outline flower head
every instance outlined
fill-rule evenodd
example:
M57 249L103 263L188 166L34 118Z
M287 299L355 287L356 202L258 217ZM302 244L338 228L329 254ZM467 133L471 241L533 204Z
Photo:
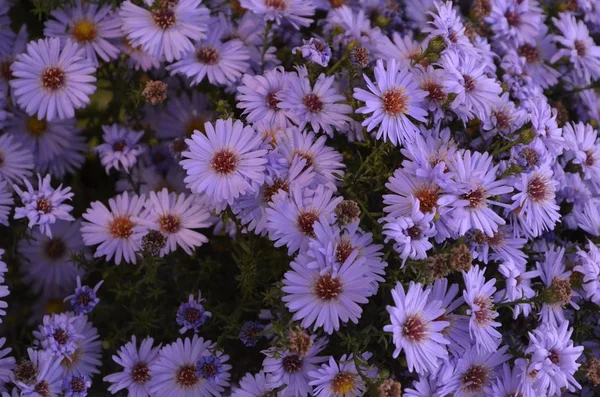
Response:
M137 131L115 124L111 125L101 126L104 132L103 137L104 143L94 148L94 151L99 154L101 162L107 174L113 168L118 171L123 171L128 172L136 163L139 156L144 150L142 146L138 143L140 139L145 133L142 131Z
M206 311L201 303L206 300L201 298L201 294L199 291L197 300L193 295L189 295L188 301L181 304L177 312L176 318L177 322L181 327L180 332L182 334L189 330L193 330L194 333L198 333L199 329L206 321L206 320L212 316L211 312Z

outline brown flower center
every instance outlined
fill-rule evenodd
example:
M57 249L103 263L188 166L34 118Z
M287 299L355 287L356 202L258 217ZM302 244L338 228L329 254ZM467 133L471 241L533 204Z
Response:
M39 199L37 202L36 209L44 213L48 213L51 212L52 208L52 204L49 199L42 198L44 199Z
M479 393L483 391L485 385L488 383L490 375L488 369L480 365L473 365L461 376L462 389L472 394Z
M479 189L469 191L468 193L461 195L461 199L469 201L468 208L475 209L481 207L484 203L486 196L483 188L477 188Z
M278 104L280 103L280 100L276 98L277 93L273 91L268 93L265 99L266 104L273 110L275 111L279 110Z
M483 296L479 296L474 299L473 303L480 308L474 312L476 322L483 325L487 324L492 321L492 316L494 311L494 307L491 298Z
M47 67L44 71L41 78L43 87L51 91L57 90L64 87L65 83L65 74L60 68L56 67Z
M316 280L314 287L314 292L321 300L328 301L335 299L342 291L342 286L341 282L337 277L333 277L329 274L321 276Z
M191 324L193 324L198 321L201 317L201 314L199 310L195 308L189 308L185 310L184 315L184 319Z
M126 141L122 140L119 140L112 145L112 150L115 152L122 152L125 148L127 145Z
M519 55L525 58L527 62L531 64L538 63L540 59L540 56L539 51L537 47L530 44L525 44L521 46L520 46L518 50Z
M145 383L150 380L149 370L148 366L144 363L139 363L135 365L135 366L132 370L131 375L132 379L137 383L141 384Z
M438 206L437 202L439 195L439 187L431 185L422 185L414 190L413 194L419 201L420 207L420 211L424 213L431 213Z
M577 52L578 56L583 57L587 55L587 47L585 43L583 41L579 40L575 40L574 42L574 46Z
M45 119L40 120L39 121L37 117L28 117L26 123L27 131L32 135L36 137L38 137L42 135L46 132L47 128L47 123Z
M193 118L186 123L185 129L185 133L186 137L191 137L196 130L202 133L205 133L205 124L208 120L208 119L198 116Z
M33 391L43 397L50 397L51 393L50 391L48 382L44 380L36 384Z
M206 45L197 50L196 56L199 62L206 65L213 65L217 64L220 56L220 52L218 49L211 46Z
M45 252L47 256L51 259L56 260L62 257L66 252L66 244L62 239L58 238L52 238L46 243L45 248Z
M416 240L420 239L422 235L422 232L420 228L416 225L413 226L406 230L407 235L411 237L411 239Z
M510 11L507 11L505 15L507 22L510 26L515 26L519 24L520 22L520 16L518 13Z
M413 315L409 316L403 326L403 335L408 339L413 342L420 342L424 340L428 329L426 324L424 323L419 315Z
M465 92L470 93L474 91L476 87L476 83L475 79L470 76L466 75L463 75Z
M286 10L287 7L286 0L265 0L265 3L264 3L266 7L271 7L275 10L278 11L282 11Z
M176 233L180 230L180 221L178 216L174 216L169 214L170 215L161 216L159 219L159 224L162 232L171 234Z
M552 363L556 365L559 365L560 361L560 356L557 351L553 350L550 350L549 353L549 358Z
M335 392L337 396L344 396L351 392L355 389L355 384L356 376L355 374L340 372L335 376L331 382L331 389Z
M166 30L173 26L176 22L176 19L174 11L168 8L160 8L155 10L152 14L153 20L156 25L161 29Z
M87 43L92 41L96 38L97 34L96 29L93 23L88 21L82 20L75 24L72 30L72 33L76 40L81 43Z
M89 294L90 293L82 293L78 295L76 299L77 303L82 306L86 306L91 302L91 298Z
M585 150L586 157L586 161L585 159L584 165L589 167L593 166L596 162L595 151L593 150L587 150L586 152Z
M443 91L441 85L433 81L426 81L423 86L423 90L428 92L427 98L432 102L436 102L441 103L445 101L447 96Z
M133 229L134 223L127 217L118 217L113 219L109 226L109 229L111 233L112 237L117 238L127 239L129 237L133 234Z
M298 355L294 354L293 355L289 355L283 358L282 360L282 364L283 368L287 373L292 374L293 374L299 371L302 367L302 360Z
M306 211L308 212L303 212L298 215L297 220L297 225L299 229L303 234L307 236L314 237L314 231L313 226L319 215L314 211Z
M196 367L193 365L185 365L180 367L177 373L177 383L182 386L186 388L190 388L194 386L199 382L199 378L196 372Z
M31 385L35 382L39 372L38 368L35 364L30 361L24 361L17 366L14 371L14 376L16 380L23 383L27 385Z
M274 185L266 186L263 191L263 197L266 202L271 201L273 196L280 190L283 190L287 192L289 191L289 186L287 181L285 180L284 180L279 179L275 180Z
M72 379L71 384L71 388L73 392L81 392L79 393L86 391L86 387L85 382L82 378L77 377L77 378Z
M215 153L211 161L211 166L218 174L225 175L233 173L237 169L238 159L235 153L226 149L224 149Z
M307 110L312 113L316 113L320 112L323 108L324 105L321 99L315 94L312 93L305 95L302 100L303 103Z
M524 148L521 152L521 156L530 167L534 166L534 165L538 164L538 157L537 153L534 149L530 148Z
M405 114L408 109L408 96L405 92L403 88L394 88L387 91L383 93L382 102L383 106L383 110L388 114L394 116L401 114Z
M550 191L548 187L548 179L540 175L534 175L530 180L527 187L527 193L530 199L535 202L539 202L547 200L550 196Z
M68 341L69 340L68 335L66 331L62 329L58 329L54 332L53 337L59 345L65 345Z
M336 259L338 262L343 264L353 252L354 248L349 240L345 238L342 238L336 248Z
M510 126L510 122L512 118L506 111L502 110L492 111L493 116L496 118L496 128L500 130L505 130L509 128Z

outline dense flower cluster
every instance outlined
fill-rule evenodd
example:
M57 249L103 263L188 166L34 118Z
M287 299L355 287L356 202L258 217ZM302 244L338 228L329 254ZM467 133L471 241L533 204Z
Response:
M600 396L600 44L600 3L592 0L426 0L404 1L374 0L0 0L0 336L0 392L2 396L79 397L110 394L139 397L361 397Z

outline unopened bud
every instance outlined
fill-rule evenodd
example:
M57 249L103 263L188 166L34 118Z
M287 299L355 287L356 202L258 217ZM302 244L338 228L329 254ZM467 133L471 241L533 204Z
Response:
M370 54L368 48L360 47L353 50L350 55L350 59L353 65L361 68L365 68L369 65L370 61Z
M450 264L450 268L454 271L460 272L461 271L470 271L472 264L472 255L469 248L466 244L461 244L451 250L449 256Z

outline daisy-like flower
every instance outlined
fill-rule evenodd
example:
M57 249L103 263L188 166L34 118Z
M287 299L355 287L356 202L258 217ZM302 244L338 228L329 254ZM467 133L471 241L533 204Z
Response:
M492 106L499 101L499 95L503 90L495 80L488 77L485 73L485 64L482 64L476 56L461 56L454 52L448 52L442 57L441 61L446 73L446 77L443 83L444 87L443 91L447 94L455 94L455 99L451 102L450 107L464 121L477 117L481 120L485 120L491 113Z
M179 194L171 193L164 187L160 192L150 192L149 196L145 204L146 212L143 217L152 225L148 226L153 229L158 230L167 237L167 243L160 253L161 257L176 250L178 246L182 247L185 252L190 256L196 247L200 246L208 241L207 237L191 229L206 228L212 224L209 219L211 215L205 207L199 203L193 195L187 196L183 193Z
M422 53L421 43L415 40L411 32L407 32L407 34L401 35L397 32L392 33L391 39L387 36L382 36L381 40L377 43L377 54L386 61L392 58L396 60L401 67L406 68L410 67L413 60L416 60Z
M371 18L367 14L368 10L363 7L353 8L346 4L340 6L331 8L325 20L324 32L333 36L333 44L334 50L343 51L352 42L358 43L361 47L366 48L370 53L377 54L376 48L384 36L379 27L371 27ZM340 29L342 33L337 34ZM332 32L336 29L336 33Z
M496 176L498 167L493 165L491 156L487 153L472 152L468 150L455 152L452 162L453 184L460 199L454 203L455 208L453 215L456 221L459 235L463 235L471 230L481 230L491 238L498 230L498 226L506 224L504 220L492 210L491 205L508 206L490 198L512 192L513 188L509 186L508 181L503 179L497 180Z
M282 299L290 311L294 313L293 320L302 320L302 326L308 329L312 324L314 331L321 326L326 333L330 334L340 329L340 323L351 321L356 324L362 313L362 308L358 305L367 303L370 292L364 276L367 270L363 262L353 262L347 261L338 269L334 268L324 269L307 269L302 263L302 257L290 263L292 270L287 272L284 276L282 291L286 294Z
M549 65L551 58L556 52L556 46L552 43L552 39L548 32L548 27L544 24L538 25L539 33L535 36L535 41L531 43L524 43L517 48L518 55L524 59L523 72L530 76L536 84L538 84L543 88L549 88L557 83L560 73Z
M159 357L150 364L149 373L152 378L149 390L151 395L169 395L175 397L219 397L229 385L231 365L225 363L229 360L229 356L215 350L216 344L195 335L192 339L186 338L185 340L179 339L175 342L160 349ZM212 364L202 359L210 356L217 360ZM208 364L209 368L197 368L199 363ZM217 378L212 377L218 371L222 371Z
M210 108L210 102L206 95L197 91L190 93L184 92L177 96L171 96L169 93L169 100L165 108L159 110L155 116L150 119L150 123L156 123L157 137L162 140L173 140L173 138L190 138L196 129L203 133L205 124L213 119L213 114ZM180 153L186 146L184 140L176 140L170 148L172 152Z
M63 297L75 288L77 277L82 276L84 272L73 259L73 254L86 255L86 248L81 237L79 221L71 222L59 221L51 226L52 238L38 230L31 230L27 236L18 243L17 251L22 258L21 267L24 282L29 285L33 292L48 297Z
M75 116L75 110L85 107L90 101L90 95L96 91L96 78L92 75L97 70L85 56L85 50L69 39L62 47L59 38L48 38L30 42L27 46L26 52L17 56L15 62L10 66L14 78L9 82L17 104L30 115L37 114L37 118L51 121L55 119L67 119Z
M450 1L435 1L434 4L437 11L428 13L432 16L432 19L422 31L429 33L429 38L440 37L444 40L446 48L463 53L474 54L474 48L469 39L465 34L465 28L461 20L460 15L454 8L454 4Z
M87 315L80 315L76 316L71 312L67 312L66 314L75 318L74 324L76 328L76 333L81 336L75 342L76 348L73 354L65 358L61 362L63 369L64 376L79 375L87 376L91 378L94 374L100 373L102 343L99 339L98 330L88 320Z
M565 154L565 160L570 161L581 166L583 173L584 179L589 180L600 186L600 144L597 131L589 124L584 124L580 122L576 124L567 122L563 128L563 136L569 148Z
M331 58L331 50L328 44L321 39L317 38L312 38L308 40L303 40L303 45L299 47L294 48L291 53L296 54L297 50L301 52L303 58L319 65L326 68Z
M485 120L483 123L483 135L486 137L491 135L491 133L499 133L504 136L507 136L521 128L527 120L527 115L525 110L516 107L514 103L509 98L509 93L504 93L492 107L489 119Z
M491 29L494 33L494 40L508 42L513 45L522 45L526 43L535 43L535 38L539 32L539 27L544 26L542 10L535 1L501 0L492 0L490 5L491 7L490 15L484 19L489 24Z
M296 185L290 193L280 190L273 198L266 210L267 216L267 223L266 227L269 232L269 237L277 248L286 244L290 255L299 250L303 253L308 246L309 239L314 236L314 225L317 220L326 220L328 215L332 214L336 207L343 199L342 197L333 197L333 192L320 184L315 191Z
M103 132L103 143L94 148L94 151L99 154L100 160L107 174L113 168L118 171L123 171L128 172L136 163L139 156L145 149L138 143L140 139L144 134L144 131L135 131L117 124L102 126Z
M322 364L320 368L315 371L308 372L312 379L309 383L314 389L313 393L315 397L333 397L337 396L352 397L358 397L363 395L366 389L366 385L357 370L353 355L348 356L343 355L338 362L332 357L329 358L329 362Z
M13 183L19 182L25 178L31 176L34 165L34 159L32 153L29 149L25 149L12 135L4 134L0 136L0 179Z
M485 269L480 269L479 266L473 266L466 274L463 270L463 277L465 285L465 289L463 293L464 302L471 308L466 311L470 318L469 329L471 337L474 341L478 352L487 353L496 351L501 341L501 334L495 328L499 327L501 324L493 319L499 316L494 307L493 295L496 291L495 282L495 278L486 282L484 275Z
M54 355L69 359L75 352L77 348L76 341L83 338L75 324L78 320L78 317L68 314L53 314L44 316L42 325L40 325L38 330L33 332L34 337L37 339L36 343L44 350Z
M262 397L269 394L272 390L271 388L267 386L267 382L265 373L261 370L257 374L253 375L250 373L248 373L242 377L239 383L239 387L233 387L231 397Z
M511 357L506 353L508 346L503 347L486 353L480 351L474 347L466 351L462 357L460 357L456 363L454 372L441 389L439 395L444 396L452 394L456 397L481 397L492 396L491 392L496 370Z
M576 219L579 227L588 233L595 236L600 236L600 200L596 199L590 199L585 203L581 213L576 214Z
M263 16L266 21L274 21L278 26L284 21L289 22L294 28L298 30L302 27L309 26L312 22L311 18L315 12L315 6L311 0L241 0L240 5L244 8L250 10L256 14Z
M34 116L29 116L18 108L13 108L12 111L14 115L7 124L5 131L13 136L15 140L25 147L31 148L34 157L35 171L41 174L50 173L57 178L63 178L66 173L70 174L81 167L85 160L85 155L88 150L88 144L81 134L83 128L76 127L76 118L61 120L48 121L44 119L39 120Z
M225 203L232 204L235 199L248 192L255 191L264 181L264 171L267 160L265 156L267 152L263 147L262 139L252 127L244 126L242 122L238 120L234 123L232 119L225 120L219 119L214 126L210 123L205 124L206 135L196 131L191 138L186 140L189 150L182 153L183 159L180 163L187 173L185 181L193 192L206 195L212 202L218 205Z
M573 270L582 274L583 274L583 283L582 287L585 292L585 297L595 303L600 305L600 250L597 245L588 240L588 252L580 249L577 252L579 264Z
M109 5L99 7L95 4L84 3L80 0L76 0L74 5L55 10L50 15L55 19L46 20L44 32L45 37L60 37L64 43L68 37L85 48L86 56L94 65L98 66L98 57L107 62L118 57L119 49L110 41L122 36L120 19L113 13Z
M61 367L61 361L62 357L57 357L45 351L41 350L40 351L30 348L27 349L28 359L21 362L15 369L14 383L20 391L20 396L29 396L33 397L50 396L59 396L62 391L62 387L63 371Z
M317 339L314 335L310 337L313 342L306 354L300 355L298 353L287 350L281 351L271 348L262 352L266 356L263 362L263 369L266 375L267 385L268 389L273 390L282 387L281 396L307 396L313 388L309 384L310 379L309 372L317 370L319 364L327 361L327 357L319 356L326 346L327 342L324 338Z
M161 62L155 58L147 51L143 50L141 46L132 46L128 39L124 38L119 44L121 51L128 56L127 65L131 68L137 71L139 70L146 71L159 68Z
M211 317L212 313L207 311L202 304L205 300L201 298L201 293L199 290L197 299L190 293L188 301L181 304L177 312L176 318L177 324L181 326L180 333L182 334L189 330L193 330L194 333L198 333L200 327L205 323L207 319Z
M202 0L182 0L175 2L166 2L150 9L140 7L127 0L121 6L119 14L121 19L122 29L132 47L139 47L148 52L156 59L161 60L165 59L169 62L177 61L189 53L195 51L193 42L204 39L208 30L209 10L201 4ZM147 6L153 5L152 2L146 1Z
M129 263L136 263L136 252L140 250L141 241L147 230L146 223L140 216L145 201L144 196L140 197L136 195L131 196L126 192L109 200L109 209L99 201L91 202L91 207L83 214L84 222L82 222L81 233L86 246L98 245L94 257L101 257L106 256L106 260L110 260L114 257L115 264L120 264L122 259Z
M248 321L242 326L238 335L240 340L244 343L245 346L250 347L255 346L261 337L263 332L267 327L261 323L257 321Z
M425 259L427 255L426 252L433 247L429 239L436 235L436 230L433 223L434 213L428 212L424 213L420 211L420 207L419 203L416 199L409 216L399 217L394 217L390 216L380 219L380 222L384 222L383 233L386 237L385 242L392 240L394 249L398 253L399 253L404 265L407 259Z
M553 23L557 27L561 34L553 37L554 41L562 46L552 57L551 62L555 62L566 56L574 67L574 73L587 84L592 80L600 79L600 46L596 45L586 25L583 21L578 21L572 13L562 12L558 19L553 17Z
M50 186L51 176L48 174L42 179L38 173L38 190L34 189L30 182L26 179L23 181L27 188L27 192L22 190L16 185L12 185L16 192L20 197L23 207L16 207L14 218L17 219L27 218L30 229L38 225L41 232L51 238L52 236L51 225L58 220L74 221L74 219L69 213L74 207L63 203L66 200L70 200L74 195L69 187L62 188L62 183L56 190Z
M288 74L281 66L268 71L261 75L253 75L245 74L241 80L241 85L237 87L238 93L237 100L238 98L237 108L242 109L246 116L246 120L250 123L261 121L284 128L290 125L290 119L294 116L288 111L279 107L280 101L278 94L283 90L287 88L289 79Z
M539 270L527 271L511 261L499 265L498 270L504 278L505 284L505 289L497 292L494 297L496 302L511 302L523 299L531 299L536 295L535 291L531 288L531 279L540 276ZM528 317L532 309L532 305L528 303L523 303L513 306L513 318L515 319L521 314Z
M77 276L77 286L73 295L67 296L64 300L64 302L69 302L77 315L90 313L100 301L96 294L98 290L104 281L102 280L99 282L92 288L86 285L82 286L80 276Z
M201 83L206 76L211 84L227 85L232 83L239 79L250 67L250 53L244 43L239 39L233 39L222 42L225 31L223 26L217 21L210 25L210 30L206 39L196 43L194 50L177 62L167 67L167 70L172 74L182 74L189 78L192 86Z
M11 353L12 349L9 347L3 349L4 345L5 347L6 338L0 338L0 390L5 390L5 385L10 381L14 379L13 372L16 365L15 358L7 355Z
M554 229L556 222L560 219L559 208L555 200L555 194L558 183L553 177L553 172L548 163L545 163L530 173L522 173L514 182L515 191L519 192L512 196L513 204L511 209L522 230L528 235L534 237L538 236L545 231Z
M420 374L436 372L440 364L448 355L446 347L450 342L443 336L442 331L451 324L447 321L438 320L446 311L441 307L442 302L438 300L433 301L427 300L431 290L423 288L423 284L411 282L406 294L402 285L398 282L392 292L392 296L394 300L394 306L387 306L387 310L390 315L391 324L384 327L384 331L393 333L393 340L396 347L392 357L397 358L402 350L404 350L409 371L415 371Z
M65 397L86 397L88 389L91 387L91 380L87 377L83 375L71 375L64 378L62 384L62 391Z
M0 225L9 226L8 220L11 208L14 202L12 193L8 187L8 182L0 179Z
M576 362L584 350L584 346L574 346L573 341L570 339L573 332L573 328L569 328L569 321L563 321L558 328L550 325L544 324L532 332L528 333L530 338L529 345L525 351L526 354L532 354L531 358L530 369L538 371L538 375L545 386L546 391L545 395L554 396L561 394L561 389L565 388L572 392L582 387L573 376L581 364Z
M293 115L301 130L309 123L316 134L322 130L329 136L333 138L333 129L342 129L351 119L346 115L352 113L352 109L350 105L338 103L347 99L333 87L335 76L328 77L324 74L320 74L312 87L306 67L297 67L297 74L290 74L288 81L288 87L277 95L277 99L281 99L278 106L289 111Z
M379 125L376 137L385 141L390 140L392 144L405 146L414 140L414 136L419 132L411 119L424 122L427 114L423 101L428 96L427 92L420 89L418 81L406 67L399 71L400 66L395 59L390 59L385 66L382 60L378 60L374 70L375 84L364 74L369 92L357 87L354 91L354 98L366 103L355 112L362 114L371 114L362 124L369 132Z
M105 376L103 380L112 384L107 388L113 395L122 390L126 389L131 397L149 397L149 385L152 379L149 372L149 367L158 357L161 346L153 346L154 340L149 337L142 340L138 348L136 336L134 335L129 342L120 348L116 355L111 356L114 361L124 369L121 371Z
M565 248L551 247L546 250L544 261L536 263L536 268L540 274L540 277L546 288L542 293L543 301L539 315L543 324L547 324L556 328L565 321L565 306L569 304L576 309L580 308L572 299L572 289L570 279L572 272L565 269L564 258Z

